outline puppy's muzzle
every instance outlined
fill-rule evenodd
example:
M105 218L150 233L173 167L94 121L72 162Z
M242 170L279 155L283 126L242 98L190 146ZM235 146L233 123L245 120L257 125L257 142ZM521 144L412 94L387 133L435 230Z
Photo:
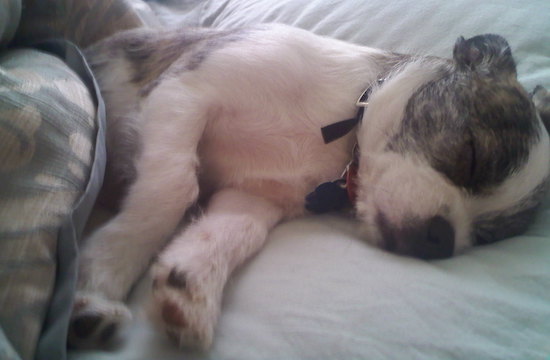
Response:
M443 217L438 215L426 220L422 220L416 219L407 221L405 225L397 226L392 225L382 213L378 213L377 220L377 224L382 235L383 239L382 247L391 252L415 257L428 260L448 258L453 255L455 236L455 231L451 223Z

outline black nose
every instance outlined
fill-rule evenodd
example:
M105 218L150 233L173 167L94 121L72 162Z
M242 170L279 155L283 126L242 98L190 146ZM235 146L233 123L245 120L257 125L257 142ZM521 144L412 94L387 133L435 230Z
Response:
M385 248L390 251L405 255L409 255L423 259L439 259L451 257L454 249L455 235L454 228L448 220L441 216L435 216L427 220L415 220L409 221L407 225L399 227L392 226L383 214L379 213L377 217L377 223L384 239Z

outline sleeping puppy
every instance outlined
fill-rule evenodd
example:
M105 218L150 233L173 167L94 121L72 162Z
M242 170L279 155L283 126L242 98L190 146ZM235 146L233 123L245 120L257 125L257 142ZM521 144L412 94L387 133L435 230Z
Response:
M164 31L141 29L120 33L85 51L102 90L108 115L107 134L108 161L106 186L128 187L118 215L86 240L81 256L78 290L70 327L69 344L80 347L107 343L131 314L122 302L135 282L158 253L153 269L152 316L180 346L210 347L220 307L224 285L234 269L261 248L269 231L280 221L302 215L306 196L322 183L338 179L356 151L354 170L343 186L353 189L353 208L367 242L396 253L427 259L447 258L477 244L485 244L523 232L531 220L545 190L549 172L550 142L542 118L548 118L548 93L539 87L533 98L546 111L539 115L529 94L518 84L515 65L508 43L498 35L482 35L466 40L460 37L454 47L452 59L397 54L338 41L281 25L269 25L244 30L226 31L195 29ZM202 214L174 235L175 229L186 211L199 201L202 205Z

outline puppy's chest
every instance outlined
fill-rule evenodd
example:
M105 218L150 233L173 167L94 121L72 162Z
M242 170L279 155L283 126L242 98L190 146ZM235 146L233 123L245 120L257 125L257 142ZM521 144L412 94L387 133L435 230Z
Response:
M309 111L301 111L294 107L281 107L274 109L251 108L245 109L223 109L210 119L200 142L199 149L201 182L212 189L231 186L243 189L264 197L273 198L280 202L293 206L302 203L305 195L320 182L338 177L349 158L349 153L354 141L353 136L349 136L329 145L323 143L320 129L322 125L339 119L337 114Z

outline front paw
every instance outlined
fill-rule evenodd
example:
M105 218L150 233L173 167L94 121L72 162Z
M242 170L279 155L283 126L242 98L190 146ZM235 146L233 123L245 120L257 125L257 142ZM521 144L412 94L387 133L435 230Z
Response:
M103 347L111 345L116 341L118 333L123 325L131 320L131 313L125 305L119 302L111 301L95 295L78 293L76 297L70 321L68 337L68 345L73 348L94 348Z
M168 336L181 347L187 347L203 349L207 349L212 345L214 330L220 311L222 290L226 274L224 269L220 269L215 266L206 266L201 269L181 268L176 265L157 264L152 270L153 284L152 300L150 312L153 321L162 327Z

